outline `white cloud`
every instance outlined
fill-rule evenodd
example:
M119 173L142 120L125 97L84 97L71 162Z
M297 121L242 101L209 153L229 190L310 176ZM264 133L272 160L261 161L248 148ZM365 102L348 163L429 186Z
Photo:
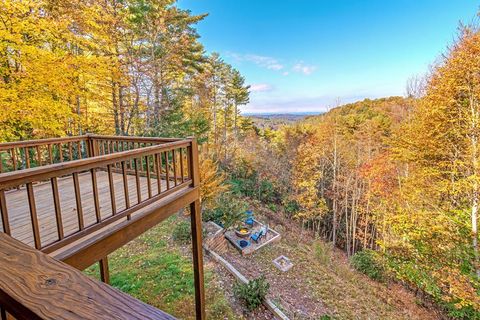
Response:
M302 61L297 60L297 62L293 64L287 62L285 66L279 59L273 57L254 54L243 54L232 52L227 52L227 56L234 59L239 62L250 62L260 67L270 70L277 71L281 71L282 75L286 76L290 74L290 72L300 73L306 75L310 75L318 68L313 65L306 64ZM284 69L291 69L287 70Z
M272 88L269 84L263 83L260 83L256 84L252 84L250 88L250 91L253 92L263 92L272 90Z
M316 66L311 65L307 65L302 62L298 62L292 67L292 71L300 73L302 73L305 75L309 75L313 73L316 69Z
M271 70L278 71L284 69L284 65L280 63L278 59L272 57L253 54L245 54L231 53L227 53L227 56L229 56L237 60L238 61L244 61L251 62L261 67Z
M360 101L366 98L375 99L386 95L380 94L371 94L367 92L360 94L346 94L338 96L332 95L323 95L308 97L299 96L295 97L265 95L265 97L252 97L250 103L240 108L243 113L284 113L307 112L314 112L318 113L325 112L336 106L340 98L340 104L345 104L357 101Z

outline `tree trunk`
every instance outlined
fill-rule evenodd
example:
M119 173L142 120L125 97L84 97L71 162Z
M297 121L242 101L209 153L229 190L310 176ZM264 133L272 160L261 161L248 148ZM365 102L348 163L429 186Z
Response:
M471 121L471 130L470 139L472 151L472 177L473 175L472 194L471 221L472 227L472 245L474 253L474 266L476 271L477 277L480 277L480 269L478 243L478 215L479 189L477 180L478 176L478 138L477 134L478 126L479 115L478 110L475 99L473 93L473 89L471 88L469 103L470 103Z
M335 247L336 243L336 238L337 218L337 206L338 208L337 199L337 181L336 183L337 177L337 149L336 128L336 122L335 124L334 140L333 169L333 218L332 235L332 239L333 247Z
M114 117L115 131L115 132L118 136L120 132L120 125L119 114L117 98L117 93L116 89L117 85L115 81L112 81L112 104Z

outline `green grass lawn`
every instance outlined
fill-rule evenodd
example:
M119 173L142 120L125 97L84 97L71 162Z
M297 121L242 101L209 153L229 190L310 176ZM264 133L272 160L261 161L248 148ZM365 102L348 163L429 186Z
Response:
M111 285L143 301L175 316L184 319L194 319L195 310L194 303L194 286L190 244L172 240L172 231L181 218L173 216L128 244L109 255L110 279ZM208 319L236 319L240 317L234 313L218 282L215 274L207 266L205 273L205 281ZM97 264L84 271L89 275L100 278Z

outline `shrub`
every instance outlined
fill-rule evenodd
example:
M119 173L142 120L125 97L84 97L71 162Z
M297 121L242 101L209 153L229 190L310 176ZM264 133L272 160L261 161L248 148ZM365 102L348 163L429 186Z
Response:
M480 320L480 298L478 292L479 283L475 275L469 274L463 274L459 269L445 267L441 268L434 268L432 264L428 267L415 261L410 261L398 257L386 255L386 267L391 274L397 279L419 290L430 297L433 301L440 305L448 316L453 319L465 319Z
M324 265L329 265L331 261L332 257L332 253L333 247L331 243L326 243L322 241L317 241L314 243L314 247L315 257Z
M242 221L246 219L246 211L248 207L246 202L234 196L230 193L223 193L217 200L215 205L213 209L205 211L203 218L204 221L213 221L222 226L226 230L232 227L234 227Z
M175 241L182 242L186 242L190 241L191 237L191 227L189 222L185 221L179 221L175 226L172 233L172 236Z
M248 284L238 283L234 286L234 292L237 297L243 300L248 310L251 311L255 309L262 304L265 297L268 292L270 286L266 279L263 275L261 277L251 280Z
M294 200L283 199L284 208L285 212L288 218L292 217L295 213L296 214L300 209L299 203Z
M384 269L378 258L378 256L376 252L372 250L364 250L356 253L351 259L351 263L354 268L358 271L365 274L372 279L379 281L383 280L384 276Z
M210 208L212 209L207 209L203 211L202 216L202 220L205 222L212 221L220 225L221 225L222 212L221 210L217 210L217 208Z
M277 194L274 187L273 183L267 180L260 180L258 187L258 200L263 201L261 202L267 203L274 202L278 200Z
M274 212L276 212L278 209L277 205L273 203L271 203L267 205L268 209Z

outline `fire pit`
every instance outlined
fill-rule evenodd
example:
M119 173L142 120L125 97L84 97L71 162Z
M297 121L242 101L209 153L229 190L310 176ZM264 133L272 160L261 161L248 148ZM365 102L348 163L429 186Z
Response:
M280 270L284 272L285 272L292 268L293 264L290 259L282 255L283 256L280 256L274 260L273 259L273 264Z
M238 228L240 229L235 230L235 234L239 237L242 238L248 238L251 234L251 230L249 228L245 227Z

